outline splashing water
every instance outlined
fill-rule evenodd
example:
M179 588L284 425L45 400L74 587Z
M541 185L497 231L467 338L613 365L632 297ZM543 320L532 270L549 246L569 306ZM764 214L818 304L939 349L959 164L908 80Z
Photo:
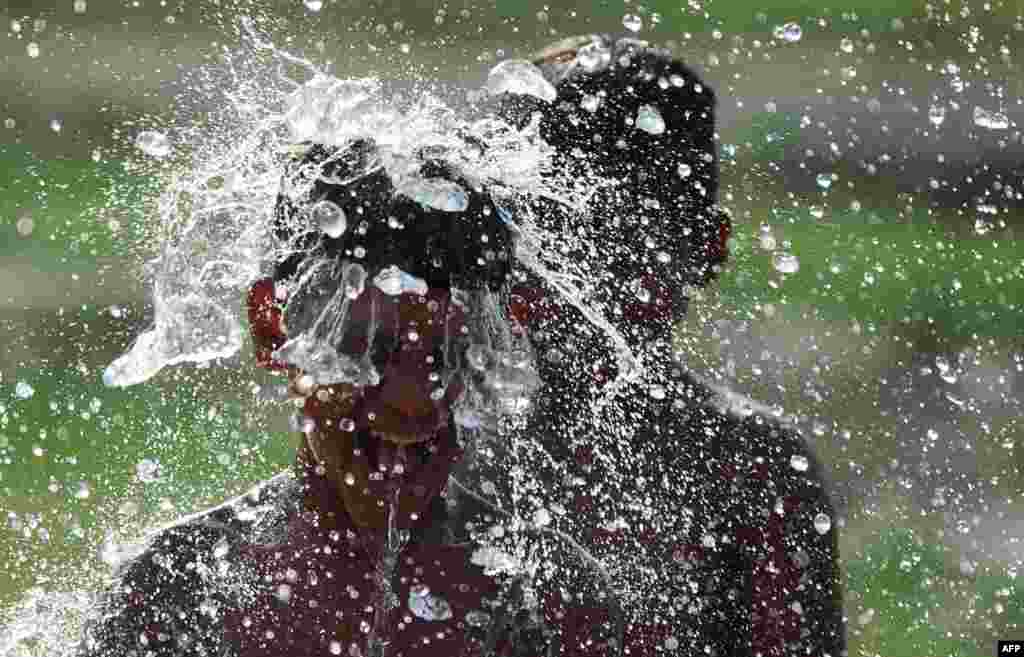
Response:
M773 33L774 38L790 43L794 43L800 41L803 35L801 26L794 22L789 22L774 28Z
M639 108L637 115L635 124L637 128L652 135L659 135L664 133L666 129L666 125L663 117L658 109L649 105L644 105Z
M466 194L459 186L423 178L415 155L424 148L441 156L471 186L486 186L498 203L501 218L517 236L515 254L520 264L543 279L611 344L618 375L592 405L594 414L640 377L644 368L601 304L587 297L594 278L588 267L544 246L563 239L541 228L532 213L532 199L541 198L561 205L582 222L588 219L582 211L603 180L554 175L553 149L540 138L536 119L520 129L491 116L468 122L428 93L410 103L386 95L384 84L375 79L340 80L250 34L256 52L296 65L309 77L304 83L282 78L259 86L259 94L231 90L235 138L200 145L191 168L173 173L157 204L161 250L148 269L154 288L155 326L138 338L131 350L108 367L103 381L120 387L147 380L165 366L188 361L201 362L234 355L242 344L242 328L235 309L244 287L260 275L260 263L279 260L290 253L292 243L275 243L270 226L278 192L301 198L309 188L281 189L281 173L288 159L305 151L302 141L341 146L371 134L378 151L355 176L385 171L398 193L428 208L455 213L465 210ZM492 436L502 423L526 410L540 383L527 338L510 330L498 301L488 292L452 291L457 304L461 295L481 295L462 304L480 313L466 321L470 331L466 362L485 375L472 378L453 408L455 422L466 435ZM362 357L340 354L330 346L351 304L370 287L386 295L425 292L426 282L396 268L367 272L359 263L343 263L338 290L307 331L289 340L274 356L305 369L316 382L346 381L373 386L381 380L367 352ZM612 576L600 558L551 525L550 514L524 505L534 485L521 467L514 472L511 526L540 529L566 543L612 587ZM374 621L366 645L372 655L387 655L385 618L396 603L388 582L403 539L389 529L387 550L377 565ZM539 567L538 548L515 533L507 544L484 547L472 559L490 572L532 577ZM354 228L340 208L323 205L314 209L311 229L339 235ZM409 600L419 614L442 618L451 613L444 600L427 594ZM520 67L518 81L505 78L506 91L550 97L552 89L531 83ZM322 261L302 273L292 292L329 273ZM512 453L533 453L554 459L532 441L515 439ZM488 85L492 92L499 90L493 74ZM507 65L498 78L514 69ZM581 428L594 420L580 419ZM598 457L610 463L610 453Z
M508 60L497 65L491 70L486 83L487 90L492 94L510 93L533 96L552 103L557 97L557 91L536 66L530 62L522 60Z
M426 149L442 158L472 186L486 186L495 198L506 199L509 206L526 206L519 198L548 198L579 214L593 190L590 184L553 174L553 150L540 137L536 120L519 130L494 116L468 121L427 93L409 103L395 94L386 94L382 82L375 79L337 79L308 61L278 50L245 24L253 52L298 66L309 78L303 83L283 77L253 93L251 83L229 92L233 124L227 132L246 135L240 142L200 143L191 168L172 173L157 205L161 251L148 267L154 290L155 327L138 338L130 351L106 368L103 381L109 386L126 386L145 381L170 364L228 358L241 348L243 331L235 307L243 289L260 274L262 264L287 256L292 244L276 244L269 228L285 160L311 143L342 147L370 134L378 151L352 179L381 170L389 176L397 193L426 207L455 213L465 210L469 198L458 184L424 177L416 154ZM630 349L599 310L580 301L579 285L567 285L540 261L529 245L541 241L542 230L526 219L514 227L521 235L517 252L522 263L550 281L616 344L626 377L632 372ZM306 334L290 341L279 353L285 360L308 367L317 362L323 375L318 380L376 381L372 366L329 354L317 340ZM507 62L496 67L487 84L492 93L510 91L553 98L553 87L524 62ZM423 291L425 284L399 271L361 272L351 268L345 277L372 278L375 286L387 294ZM348 220L340 209L322 204L313 209L315 227L337 236L348 230ZM142 133L139 148L158 158L170 150L165 138L157 133ZM307 192L308 188L280 190L296 198ZM345 315L345 297L339 297L335 311Z
M95 596L80 591L70 592L47 592L39 587L29 591L7 616L0 635L0 657L70 657L77 652L77 644L68 638L78 636L82 626L95 604Z
M156 158L162 158L167 156L173 151L169 140L164 134L154 131L144 131L137 136L136 141L137 147L146 154Z
M990 130L1007 130L1010 126L1010 122L1006 115L1001 112L988 110L979 106L975 106L973 113L973 120L975 125Z

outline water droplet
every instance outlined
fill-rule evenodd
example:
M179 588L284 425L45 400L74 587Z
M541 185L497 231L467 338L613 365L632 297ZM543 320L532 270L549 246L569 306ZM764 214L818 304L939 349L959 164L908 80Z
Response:
M304 4L307 9L312 12L318 12L322 9L324 4L322 0L304 0Z
M442 621L452 618L451 606L446 600L432 594L426 585L419 584L411 587L409 591L408 602L408 607L417 617L429 621Z
M819 187L826 190L830 188L833 182L833 178L831 174L823 173L819 173L816 178L816 182Z
M29 42L26 47L26 52L30 58L38 58L40 55L40 48L37 42Z
M356 479L354 474L350 472L346 472L344 476L344 480L347 486L354 486L356 482Z
M814 519L814 529L821 535L825 535L831 529L832 523L831 519L826 513L818 513Z
M551 522L551 514L546 508L540 508L535 511L533 515L533 522L535 526L540 527L548 526Z
M798 454L791 455L790 466L795 470L801 472L806 472L809 467L809 462L806 456Z
M91 489L87 481L80 481L77 486L75 493L75 497L80 500L83 500L89 498L91 494Z
M87 9L87 0L74 0L73 5L73 9L74 13L78 14L82 14L86 13Z
M15 394L17 398L23 400L28 399L34 396L35 392L34 388L29 383L22 381L18 381L15 387Z
M342 646L340 642L336 641L331 641L329 644L329 650L330 654L335 655L340 655L342 652Z
M427 294L428 288L426 281L407 273L392 265L382 269L373 280L374 285L386 295L395 296L405 293L410 293L422 296Z
M976 105L973 116L975 125L991 130L1004 130L1008 128L1010 124L1008 119L1005 114L995 111L989 111Z
M692 168L689 164L685 163L680 163L677 168L677 173L681 179L686 179L692 175Z
M631 32L638 33L643 27L643 22L641 17L635 14L625 14L622 19L622 23L625 28Z
M350 418L344 418L340 421L339 425L342 430L348 432L352 432L356 429L355 421Z
M28 216L21 216L16 223L16 229L20 237L30 237L34 230L34 221L32 217Z
M600 100L599 96L590 94L585 94L581 100L580 105L583 109L591 113L596 112L600 105Z
M929 122L936 127L940 126L945 120L946 111L944 107L936 105L932 105L929 110L928 115Z
M452 213L464 212L469 206L469 197L463 188L454 182L436 179L427 179L425 180L417 180L400 188L400 193L425 207Z
M153 131L143 131L137 137L135 141L135 145L146 154L156 158L163 158L170 154L171 150L170 142L166 136L159 132Z
M642 105L638 110L635 123L636 128L653 135L659 135L664 133L666 129L666 124L661 114L658 109L650 105Z
M538 67L526 60L506 60L497 65L489 72L485 87L489 93L494 94L508 93L532 96L548 102L553 102L557 96L557 92L553 85L546 79Z
M349 299L354 300L358 298L362 294L365 289L366 271L361 265L353 263L346 268L343 274L345 294Z
M483 627L489 624L491 620L490 614L480 610L472 610L467 612L465 618L467 624L472 627Z
M673 635L671 635L665 638L664 645L665 649L670 650L675 650L679 647L680 643L678 639Z
M843 52L848 54L853 52L854 46L853 41L848 38L842 38L840 42L840 48Z
M608 66L611 60L611 51L603 41L599 40L586 45L579 49L577 53L577 61L584 71L590 73L596 72Z
M58 119L52 119L49 124L52 131L56 133L61 132L62 128L62 122Z
M311 214L313 219L320 230L332 238L338 238L344 233L347 228L347 219L343 210L336 204L328 200L321 200L312 207Z
M778 272L790 274L795 273L799 270L799 260L796 255L786 252L780 252L773 255L773 266Z
M655 384L650 387L649 392L650 396L654 399L659 400L664 400L667 395L666 390L663 386Z
M136 464L136 476L139 481L143 483L152 483L158 481L161 476L161 466L157 460L145 458Z
M651 291L645 286L641 280L635 280L632 284L636 298L643 303L649 303L651 299Z
M776 26L773 32L773 37L792 43L800 41L802 37L802 29L799 24L791 21L780 26Z
M483 345L475 343L466 348L466 358L471 367L479 371L483 371L487 365L487 349Z
M5 123L4 121L5 128L12 130L16 127L16 122L14 118L10 118L5 119Z

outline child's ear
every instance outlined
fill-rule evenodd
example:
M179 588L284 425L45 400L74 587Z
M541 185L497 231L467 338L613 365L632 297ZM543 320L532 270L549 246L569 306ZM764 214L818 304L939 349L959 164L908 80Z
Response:
M247 307L250 331L254 344L257 366L274 370L287 370L287 364L273 359L271 354L283 345L287 338L282 323L282 311L275 296L275 285L273 279L265 278L255 282L250 289L247 300Z

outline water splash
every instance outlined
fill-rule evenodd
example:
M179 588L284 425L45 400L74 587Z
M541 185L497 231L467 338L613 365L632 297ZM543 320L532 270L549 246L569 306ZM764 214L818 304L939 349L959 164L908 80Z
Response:
M1010 121L1004 113L997 111L991 111L976 105L973 112L973 121L975 125L990 130L1006 130L1011 126Z
M242 330L234 309L244 287L261 273L259 262L279 261L300 247L299 241L276 240L270 228L278 193L299 200L308 194L320 171L282 189L281 171L309 148L302 140L343 147L370 134L378 148L351 175L355 178L383 171L398 193L430 208L457 213L464 207L465 189L422 177L419 154L424 149L453 168L466 186L487 187L504 222L515 234L517 263L545 281L610 349L617 377L591 391L575 417L555 428L572 449L581 437L594 437L595 459L609 471L608 489L615 493L616 516L633 525L652 505L620 485L630 462L617 453L636 425L616 403L633 384L649 391L663 373L641 352L635 352L614 320L615 309L594 294L600 285L629 283L600 278L595 260L576 259L560 248L585 242L588 217L584 211L594 194L615 184L590 175L558 171L554 150L541 137L537 119L520 128L493 117L469 120L426 93L412 99L398 98L376 79L340 80L305 60L289 55L252 32L248 39L258 62L283 61L298 68L302 78L268 77L268 66L237 66L238 83L230 92L233 125L222 138L202 142L186 169L168 175L168 184L157 205L161 251L148 270L154 282L155 326L106 372L108 384L126 385L147 379L169 363L227 357L239 349ZM634 581L647 554L621 555L621 548L597 548L568 530L555 500L530 468L539 463L562 482L574 482L572 470L535 437L516 435L507 453L493 456L513 483L501 517L506 533L475 551L471 560L488 571L531 580L540 570L544 551L535 538L556 539L598 576L603 592L640 598L646 585L658 585L657 576ZM452 290L455 303L465 294L464 307L479 313L465 321L470 335L445 357L465 360L454 365L478 371L453 409L461 438L492 435L523 419L522 413L541 384L529 341L504 319L505 310L491 292ZM290 302L285 315L310 312L308 323L286 316L287 325L314 327L290 339L274 356L314 373L315 382L352 381L371 386L380 380L367 351L362 357L340 354L329 347L353 300L366 293L422 292L425 283L400 270L367 271L359 264L310 260L291 285L295 298L317 298L308 309ZM366 646L371 655L387 655L387 613L396 603L390 579L402 540L389 526L388 546L375 569L374 619ZM356 231L359 221L321 206L308 231ZM533 214L538 199L558 204L567 220L563 233L548 227ZM659 110L645 105L636 127L656 136L665 130ZM341 280L327 298L299 294L323 276ZM445 615L444 600L431 600L428 593L409 601L425 614ZM610 51L594 48L580 55L584 67L606 65ZM251 85L251 74L267 84Z
M533 96L547 102L553 102L557 96L557 92L555 88L544 76L538 67L530 62L523 60L508 60L500 63L491 70L486 83L487 90L492 94L508 93Z
M383 551L378 560L374 574L373 621L367 641L367 657L387 657L390 638L394 633L389 620L393 611L400 605L394 586L394 577L399 558L410 538L408 530L398 530L395 521L399 508L399 497L400 491L396 489L388 502L388 520L387 533Z
M384 85L377 79L337 79L309 61L282 51L259 35L248 20L241 25L250 47L241 62L228 62L237 87L219 91L233 110L207 134L195 132L193 161L168 175L166 187L155 204L160 253L146 268L154 291L154 327L138 338L130 351L107 367L103 379L108 386L128 386L147 380L168 365L230 357L242 347L243 335L236 301L266 263L281 260L296 248L295 243L276 243L270 228L278 191L296 198L308 193L313 180L280 190L280 177L287 160L307 148L306 142L341 147L372 134L378 152L355 177L382 170L389 176L397 193L428 207L456 213L466 209L467 195L458 185L424 177L419 154L428 150L434 158L447 162L470 186L485 186L496 198L544 197L565 205L573 212L581 212L590 191L568 177L554 175L553 149L541 139L536 121L520 129L494 117L468 120L427 93L412 100L384 92ZM341 235L347 228L347 218L325 206L313 226ZM279 73L269 79L260 57L297 66L309 79L296 81ZM292 356L311 362L320 357L315 344L296 341L289 347ZM157 154L154 138L146 138L146 149L152 156L164 153L161 140ZM352 369L353 363L334 363L335 371Z
M81 591L65 592L50 592L38 587L28 591L16 607L8 611L0 636L0 657L70 657L77 652L77 644L68 638L78 636L86 619L95 607L94 595Z

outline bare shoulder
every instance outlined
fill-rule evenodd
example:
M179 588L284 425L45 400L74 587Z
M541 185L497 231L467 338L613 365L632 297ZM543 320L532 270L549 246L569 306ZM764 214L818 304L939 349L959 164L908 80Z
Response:
M122 548L109 585L100 596L87 624L78 653L82 657L118 657L139 654L166 655L219 654L211 651L219 645L219 615L232 599L245 594L245 576L229 565L232 554L248 543L274 540L297 504L297 484L289 472L262 483L243 495L154 531L139 543Z

